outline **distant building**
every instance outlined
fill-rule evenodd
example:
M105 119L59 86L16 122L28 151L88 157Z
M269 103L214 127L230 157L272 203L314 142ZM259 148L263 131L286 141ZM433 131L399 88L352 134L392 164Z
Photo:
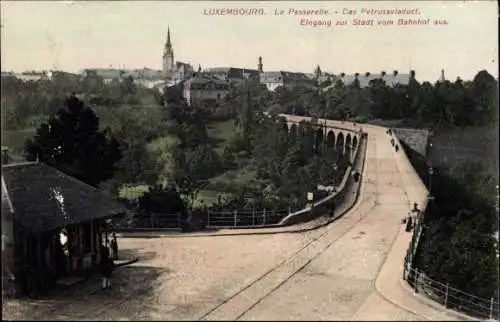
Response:
M209 68L203 71L204 74L209 75L221 80L229 82L233 84L237 84L243 81L259 82L260 74L258 70L254 69L239 68L229 67L217 67L213 68Z
M281 86L286 86L290 87L297 86L316 86L316 80L304 73L299 73L283 71L263 71L262 57L259 57L259 61L258 66L260 83L266 85L268 90L273 91L277 88Z
M268 90L273 91L277 88L281 86L289 87L300 86L316 86L316 80L309 77L304 73L298 73L282 71L272 71L270 72L262 72L260 75L260 83L266 85Z
M112 68L104 69L106 68L95 68L91 69L86 69L81 72L81 75L83 78L91 76L97 76L102 78L104 82L104 83L108 84L114 81L120 81L126 72L125 70Z
M36 81L44 79L49 79L49 77L48 72L44 71L39 72L35 71L27 71L19 74L14 74L16 75L14 76L23 81Z
M203 105L207 103L220 103L230 91L230 86L228 82L215 77L201 74L186 80L183 84L183 96L188 105L195 106Z
M353 83L358 80L360 88L369 87L372 80L383 80L387 86L391 87L400 86L408 86L411 79L415 77L415 75L413 71L408 74L401 74L396 70L389 74L384 71L378 74L373 74L369 72L362 74L357 73L349 75L346 75L343 73L332 78L333 84L330 86L325 88L324 90L328 90L329 88L333 87L338 80L342 81L345 86L349 85Z
M174 63L174 52L170 36L170 30L168 27L167 36L167 40L165 44L162 63L163 67L163 77L169 82L174 84L187 79L193 76L194 72L193 68L190 64L182 62L178 62Z

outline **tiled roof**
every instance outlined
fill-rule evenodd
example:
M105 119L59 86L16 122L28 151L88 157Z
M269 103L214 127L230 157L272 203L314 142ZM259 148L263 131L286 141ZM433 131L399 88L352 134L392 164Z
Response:
M33 233L39 233L62 228L68 225L89 221L94 219L107 217L125 212L125 208L115 199L104 194L101 190L97 189L42 163L31 163L13 164L2 166L2 209L11 209L15 220L25 229Z
M219 85L223 85L228 86L228 82L219 79L215 77L212 77L203 75L201 76L196 76L187 80L184 82L185 86L189 86L193 84L206 84L210 83Z

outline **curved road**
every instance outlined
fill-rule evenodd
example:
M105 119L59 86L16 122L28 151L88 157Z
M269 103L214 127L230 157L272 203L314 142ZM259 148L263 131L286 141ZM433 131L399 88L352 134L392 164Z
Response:
M403 219L413 201L408 199L405 185L411 184L400 171L401 163L397 159L384 128L367 126L368 140L360 197L354 208L340 219L325 227L299 234L253 235L183 238L124 238L119 241L120 248L130 256L137 255L141 259L137 263L117 270L113 280L113 291L99 291L99 280L74 288L55 300L30 304L13 301L3 306L4 317L14 319L71 319L114 320L146 319L153 320L393 320L455 319L442 310L435 310L416 301L411 293L400 289L399 276L403 259L399 254L391 251L391 262L384 263L398 235L398 245L408 246L407 237L400 234ZM408 305L395 305L378 292L374 284L381 284L387 289L398 288L393 294ZM383 265L385 273L379 274ZM411 311L402 307L411 307Z

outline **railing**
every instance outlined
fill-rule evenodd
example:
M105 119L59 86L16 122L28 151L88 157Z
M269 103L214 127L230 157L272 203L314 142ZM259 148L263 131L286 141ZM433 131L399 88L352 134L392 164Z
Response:
M487 299L481 298L457 289L450 286L449 283L441 282L428 278L424 273L416 268L411 268L409 262L405 259L403 278L418 292L424 293L427 297L442 305L446 308L453 309L471 316L483 319L498 320L500 316L499 311L499 302L493 298Z
M416 267L414 262L415 254L418 248L424 228L422 215L425 213L430 196L422 180L417 174L412 165L407 155L405 154L398 137L392 133L388 133L394 147L398 146L401 152L396 151L395 157L407 194L410 198L409 203L416 202L420 205L421 215L418 217L403 265L403 279L417 292L423 293L428 298L448 308L477 318L493 320L498 320L500 316L498 299L493 298L487 299L481 298L450 286L449 283L434 280L426 276L424 272ZM409 184L411 181L420 183L419 185Z
M276 225L280 223L282 219L289 215L289 210L274 211L264 210L258 211L233 211L219 212L207 211L207 227L211 227L215 228L220 227L254 227L272 225Z

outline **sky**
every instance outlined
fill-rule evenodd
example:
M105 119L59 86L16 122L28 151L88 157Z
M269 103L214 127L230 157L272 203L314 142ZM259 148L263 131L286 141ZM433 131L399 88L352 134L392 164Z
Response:
M381 71L405 73L415 69L417 79L434 81L438 79L443 68L448 79L472 79L479 70L485 69L498 78L498 46L497 1L295 1L291 2L225 1L108 1L1 1L1 71L60 70L75 72L85 68L147 68L161 69L163 50L169 26L176 60L191 63L195 68L224 67L257 68L257 59L261 55L265 71L280 70L310 72L319 64L322 70L334 73L377 73ZM407 15L362 14L361 9L419 9L419 14ZM251 15L209 15L216 9L254 8L265 14ZM398 19L428 20L430 25L398 25ZM328 11L322 15L296 15L297 11L307 9ZM331 26L307 26L307 20L330 22ZM379 20L394 20L394 25L385 26L377 25ZM434 25L434 20L447 21L447 25ZM352 25L362 20L374 25ZM336 23L346 21L342 27Z

